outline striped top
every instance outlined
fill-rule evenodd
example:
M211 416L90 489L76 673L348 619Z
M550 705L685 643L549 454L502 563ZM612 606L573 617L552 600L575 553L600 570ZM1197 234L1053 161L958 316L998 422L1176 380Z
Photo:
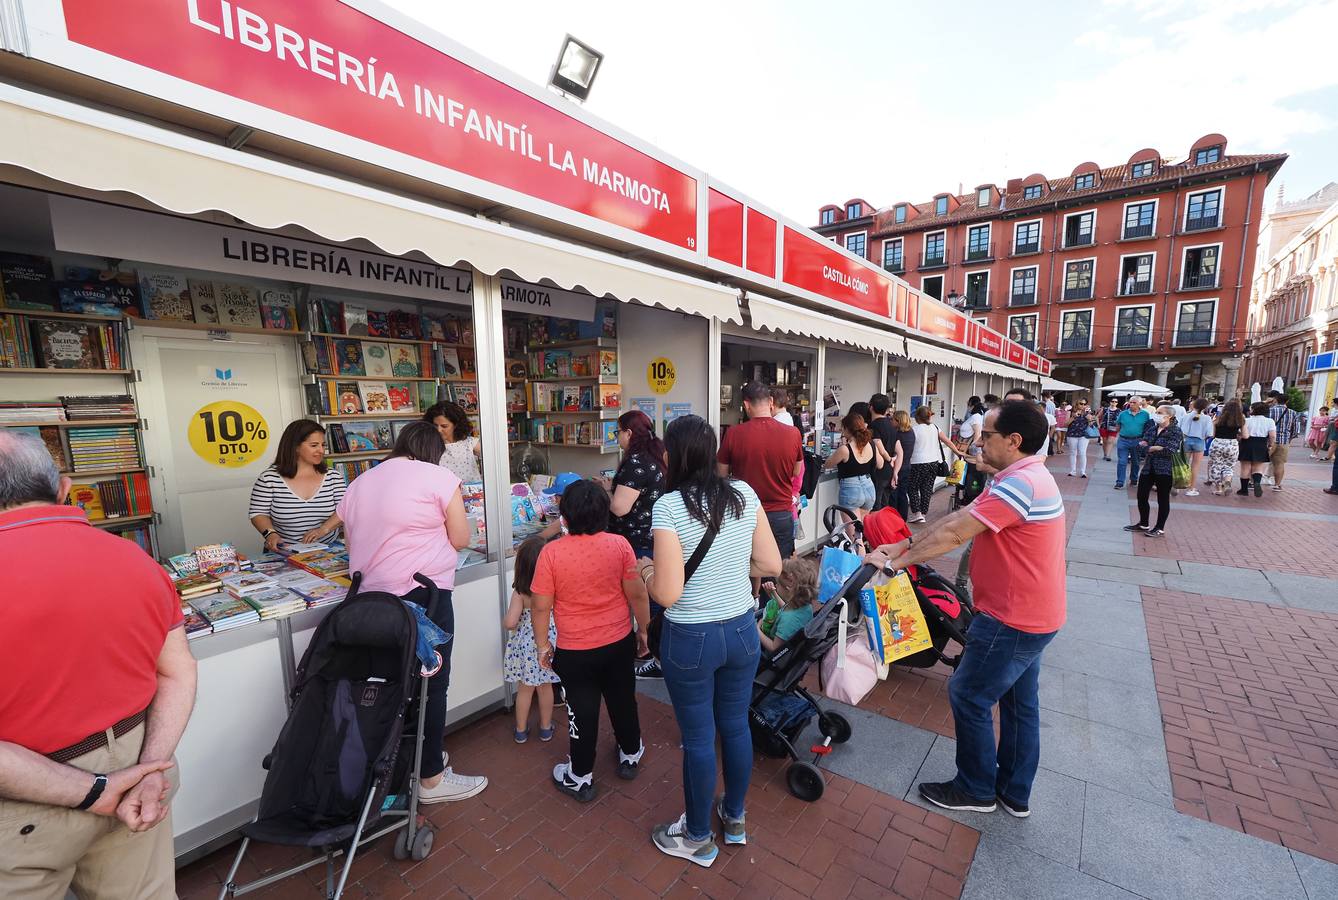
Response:
M248 515L253 518L260 515L268 516L282 539L287 542L300 542L303 535L318 526L334 513L345 492L347 480L335 467L328 470L316 494L306 501L298 497L272 466L262 472L254 484L251 492Z
M754 490L743 481L731 478L731 484L743 495L745 508L741 517L727 517L692 578L686 585L679 600L664 613L669 620L683 624L724 621L754 609L750 571L753 539L760 502ZM706 527L687 512L681 493L674 491L665 494L656 501L652 516L652 530L672 530L679 538L685 565L706 532Z

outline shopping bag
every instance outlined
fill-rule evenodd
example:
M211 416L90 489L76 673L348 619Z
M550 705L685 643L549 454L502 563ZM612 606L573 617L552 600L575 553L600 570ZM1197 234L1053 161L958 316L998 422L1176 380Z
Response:
M1186 489L1192 486L1189 463L1183 451L1177 451L1172 458L1172 467L1173 487L1177 489Z
M946 483L950 485L961 485L965 474L965 461L961 459L955 459L951 465L951 472L946 479Z
M933 644L925 618L909 576L903 571L885 582L874 586L871 598L866 591L861 597L869 647L875 659L887 664L930 648Z
M862 564L862 559L859 555L834 547L824 547L820 562L820 577L818 589L818 603L826 603L836 595L849 576L859 569Z
M1100 439L1100 431L1095 425L1089 425L1086 430L1085 435L1087 439Z
M857 706L876 684L879 677L877 662L864 641L859 635L847 640L847 620L844 612L839 612L841 617L837 642L824 657L820 665L820 682L824 695L830 699Z

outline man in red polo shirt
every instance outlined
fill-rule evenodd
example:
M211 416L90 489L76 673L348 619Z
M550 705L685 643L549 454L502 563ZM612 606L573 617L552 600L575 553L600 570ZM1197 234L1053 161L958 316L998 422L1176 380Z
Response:
M168 802L173 785L172 756L192 711L197 667L186 643L179 600L165 572L132 542L90 526L82 509L61 505L70 487L39 440L0 429L0 823L0 897L63 898L70 889L83 900L155 900L175 897L173 841Z
M727 428L717 455L718 469L722 476L732 475L748 484L758 496L783 560L794 553L794 479L802 476L804 467L801 432L796 427L778 422L773 416L772 390L761 382L749 382L741 392L748 421Z
M1015 399L988 413L980 431L983 461L996 475L981 495L916 538L877 548L865 561L898 569L933 559L974 538L970 570L976 612L959 665L949 681L949 697L955 723L957 775L951 782L919 784L920 796L939 807L963 811L992 812L999 805L1016 818L1029 816L1029 797L1040 756L1039 678L1042 652L1066 620L1065 513L1057 486L1037 452L1049 437L1049 425L1044 413L1032 402ZM1000 735L996 746L992 710L997 703L1000 711Z

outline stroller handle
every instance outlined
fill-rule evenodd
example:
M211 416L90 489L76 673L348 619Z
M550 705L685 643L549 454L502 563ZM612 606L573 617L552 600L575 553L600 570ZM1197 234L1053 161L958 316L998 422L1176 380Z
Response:
M433 619L438 600L438 588L434 581L420 573L415 573L412 578L423 586L427 588L429 592L429 598L425 610L428 618Z
M836 531L838 527L845 528L855 523L858 528L858 518L855 511L837 504L827 506L823 513L823 524L825 529L829 534ZM850 522L838 524L837 517L840 512L847 515Z
M851 599L857 598L864 587L879 572L879 568L869 563L865 563L849 576L834 595L832 599L843 598Z

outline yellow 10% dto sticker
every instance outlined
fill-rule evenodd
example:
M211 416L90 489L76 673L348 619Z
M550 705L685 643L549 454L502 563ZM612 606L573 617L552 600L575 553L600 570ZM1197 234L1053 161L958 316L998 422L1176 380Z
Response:
M254 407L235 401L219 401L202 406L192 418L188 428L188 440L193 450L208 463L225 468L239 468L247 465L265 453L269 439L269 430L264 418Z
M668 393L673 387L676 381L676 371L672 361L664 357L657 357L648 364L647 377L649 387L654 393L662 395Z

